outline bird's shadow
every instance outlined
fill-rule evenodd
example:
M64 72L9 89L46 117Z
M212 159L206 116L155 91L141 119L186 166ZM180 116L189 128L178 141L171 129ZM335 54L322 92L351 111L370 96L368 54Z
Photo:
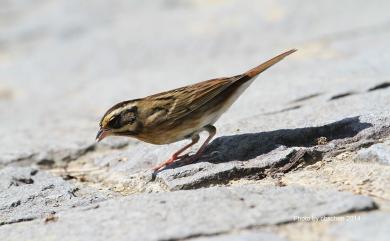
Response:
M356 136L358 133L367 128L372 127L372 124L363 122L360 121L359 116L348 118L321 126L290 129L282 129L273 131L265 132L241 134L229 136L224 136L217 138L208 145L203 156L195 162L201 162L206 161L214 163L237 161L246 161L270 152L281 146L290 147L311 147L317 145L320 137L328 142L334 140L348 138ZM168 166L164 169L169 169L190 164L183 160ZM212 155L213 153L217 153L217 158L203 158Z

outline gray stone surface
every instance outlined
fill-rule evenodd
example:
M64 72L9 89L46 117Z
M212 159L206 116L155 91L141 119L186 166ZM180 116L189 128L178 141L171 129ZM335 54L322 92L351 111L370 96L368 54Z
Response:
M390 212L385 212L381 213L379 212L375 212L370 214L362 216L358 215L358 219L352 219L336 225L330 228L329 233L333 237L335 241L388 241L390 237Z
M292 154L294 150L292 149L280 150L283 148L279 148L278 150L255 158L248 161L236 160L234 159L228 162L222 158L223 162L221 163L212 163L216 159L211 159L212 162L200 162L195 164L182 166L183 167L172 166L172 168L164 170L157 174L156 179L169 190L190 189L217 184L225 183L233 179L243 177L248 177L250 176L260 178L264 177L266 168L270 168L272 166L286 161L286 156Z
M14 167L9 167L0 170L0 225L26 221L44 217L44 216L58 212L58 211L80 206L84 206L104 200L108 197L102 193L99 193L92 189L86 188L82 188L75 186L59 177L55 177L47 173L30 168Z
M185 189L225 182L235 178L246 177L250 176L259 178L266 176L265 170L273 166L282 166L290 161L298 149L307 151L312 154L302 161L314 162L320 160L323 154L330 154L340 149L344 150L352 140L356 145L355 149L359 147L359 142L364 142L374 135L381 135L382 129L378 126L362 121L357 117L354 118L348 118L322 126L282 130L220 137L213 141L208 148L209 151L205 153L206 158L201 158L199 163L182 167L174 167L160 172L157 176L170 190ZM327 139L327 145L317 145L318 137Z
M257 226L291 222L302 216L319 217L327 215L335 215L354 211L365 210L374 208L374 203L369 197L357 196L347 193L323 190L312 190L297 186L277 188L273 187L241 186L243 187L230 188L222 187L157 194L149 194L135 195L121 199L108 201L100 204L98 208L81 211L77 210L60 213L57 221L42 226L41 221L37 221L0 227L0 236L7 237L11 240L21 240L28 229L30 240L45 240L49 239L62 240L83 240L87 239L100 240L114 239L119 240L175 240L194 236L216 234L234 229L240 229Z
M378 162L378 163L390 165L390 141L386 141L388 142L376 144L371 146L370 147L359 150L355 159L357 161L359 161Z

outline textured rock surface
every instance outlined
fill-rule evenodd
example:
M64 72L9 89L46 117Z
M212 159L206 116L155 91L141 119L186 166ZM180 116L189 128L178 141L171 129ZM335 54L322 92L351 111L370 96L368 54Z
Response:
M370 229L382 235L378 224L390 210L390 167L388 163L388 146L390 134L390 69L387 65L390 61L390 28L389 1L339 0L322 1L296 0L201 1L197 0L115 1L68 0L48 1L20 1L0 0L0 225L0 239L28 240L31 229L36 240L64 238L67 233L75 239L126 239L128 230L151 240L176 238L228 240L257 238L271 240L332 240L336 236L343 241L352 235L352 226L359 228L361 241L372 237ZM97 145L94 141L99 119L106 109L118 101L140 97L206 79L237 74L291 47L299 51L262 74L217 123L217 136L207 148L205 155L193 164L177 163L153 176L149 168L166 159L187 141L162 146L156 146L124 138L110 138ZM314 220L293 220L292 215L352 215L357 209L364 223L343 224ZM244 196L245 201L236 200L233 192ZM215 221L206 227L208 215ZM325 188L332 190L331 196L326 196ZM378 210L370 214L374 202ZM158 232L151 232L153 225L157 225ZM178 204L181 208L174 208L170 203ZM170 209L163 211L160 207L165 205ZM298 200L305 205L297 205Z
M1 181L0 182L0 225L31 220L44 217L50 214L53 214L59 211L76 207L89 205L96 202L103 201L107 196L100 193L95 190L80 188L65 181L61 178L50 175L32 168L20 168L10 167L0 170Z
M291 222L301 216L316 217L346 213L351 211L368 210L374 208L374 204L370 198L362 196L356 196L345 193L329 191L314 191L299 187L284 187L280 188L270 187L260 188L253 186L244 186L236 188L229 188L223 187L158 194L146 194L101 203L98 208L84 211L66 212L60 215L57 221L40 229L33 229L30 233L30 240L39 240L43 237L51 237L57 239L76 239L83 240L93 236L97 240L106 240L113 237L120 240L173 240L206 234L210 235L226 232L232 229L239 229L257 226ZM30 226L22 224L5 227L0 230L0 236L10 237L19 241ZM125 229L118 228L118 224L126 225ZM31 225L41 226L40 222L35 222ZM94 234L99 229L99 235Z

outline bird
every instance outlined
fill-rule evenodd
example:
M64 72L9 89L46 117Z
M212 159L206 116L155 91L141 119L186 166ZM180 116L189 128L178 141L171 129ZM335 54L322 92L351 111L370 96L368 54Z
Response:
M206 147L216 134L216 128L214 124L218 119L237 99L251 83L255 80L258 75L297 50L293 49L278 55L259 65L241 74L229 77L215 78L179 88L155 94L142 98L123 101L114 105L105 112L99 123L100 127L95 140L98 142L109 136L123 136L135 138L144 142L159 145L168 144L187 139L192 141L177 151L170 158L154 167L152 171L156 172L179 160L186 159L195 160L202 156ZM199 132L206 131L209 135L194 155L181 154L200 140Z

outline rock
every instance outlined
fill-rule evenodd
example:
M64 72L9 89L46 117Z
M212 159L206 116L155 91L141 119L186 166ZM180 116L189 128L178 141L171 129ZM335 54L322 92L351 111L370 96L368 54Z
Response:
M376 206L369 197L359 196L341 192L326 190L312 190L297 186L293 186L277 188L268 186L261 188L255 185L237 187L220 187L165 193L134 195L101 203L97 209L77 209L60 213L57 221L43 226L40 221L0 227L0 236L7 237L11 240L20 240L28 230L30 240L41 240L50 239L61 240L65 239L94 240L106 240L110 238L117 240L173 240L206 235L211 235L234 230L263 225L269 225L296 221L300 217L320 217L328 215L336 215L355 211L372 209Z
M262 178L266 176L265 169L269 168L273 165L277 165L285 162L287 158L295 149L287 149L282 147L273 152L268 153L252 159L248 161L242 161L238 160L234 161L218 163L206 162L202 162L184 166L174 167L164 170L157 174L157 181L158 181L169 190L190 189L205 187L215 184L222 184L234 179L243 177Z
M334 225L329 230L328 234L332 236L334 241L346 241L344 240L353 241L388 241L390 236L390 212L372 212L374 213L367 214L357 215L359 214L348 216L349 219L342 223Z
M32 168L12 167L8 167L0 170L0 211L0 225L13 223L31 220L43 217L46 215L58 212L58 211L80 206L84 206L104 200L108 196L91 189L78 187L58 177L55 177L47 173Z
M362 149L358 151L356 157L355 156L355 161L376 162L383 164L385 164L390 165L390 141L386 141L388 142L375 144L367 148Z

